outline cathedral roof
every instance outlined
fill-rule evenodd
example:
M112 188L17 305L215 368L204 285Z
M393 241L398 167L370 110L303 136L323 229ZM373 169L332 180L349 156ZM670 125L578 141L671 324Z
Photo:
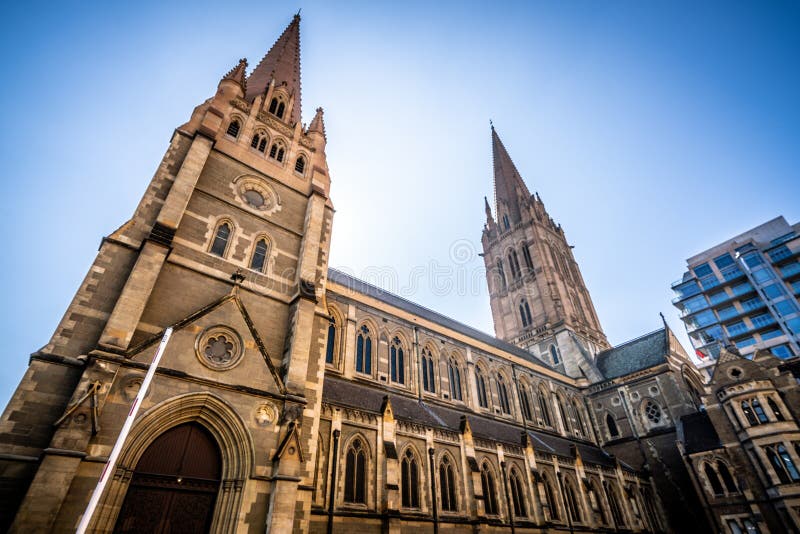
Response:
M615 378L661 364L665 362L668 351L667 333L665 327L599 353L596 358L596 364L603 376L607 379Z
M530 193L493 126L491 127L494 176L495 204L495 215L500 219L500 205L504 204L507 208L512 222L519 222L521 218L518 190L526 199L530 198Z
M247 90L246 97L249 101L265 92L273 78L275 79L276 87L286 83L288 93L294 96L294 104L291 111L291 122L296 123L300 121L301 100L300 58L300 34L299 29L300 17L298 13L293 19L275 43L247 79Z
M460 333L536 364L554 370L563 374L560 370L551 367L525 350L515 345L506 342L486 333L457 321L451 318L431 310L385 290L356 278L334 268L328 268L328 279L355 291L377 299L390 305Z
M435 403L400 394L391 393L382 388L329 376L325 376L323 388L323 402L345 407L350 407L374 413L381 413L384 397L388 396L393 408L395 418L431 427L440 428L454 432L460 432L462 416L466 416L474 437L520 446L523 432L527 432L535 449L559 456L571 458L575 456L573 446L577 449L584 461L592 464L610 466L616 465L614 458L599 447L587 442L568 439L548 433L530 429L525 430L522 426L497 420L493 418L442 406Z

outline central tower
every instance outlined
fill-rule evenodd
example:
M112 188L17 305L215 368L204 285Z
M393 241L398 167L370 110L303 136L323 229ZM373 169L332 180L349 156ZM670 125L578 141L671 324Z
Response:
M600 378L593 364L595 354L609 346L589 294L562 228L550 217L538 195L531 195L493 126L491 130L494 174L494 217L489 202L485 198L486 222L481 238L496 337L526 349L535 356L575 377Z

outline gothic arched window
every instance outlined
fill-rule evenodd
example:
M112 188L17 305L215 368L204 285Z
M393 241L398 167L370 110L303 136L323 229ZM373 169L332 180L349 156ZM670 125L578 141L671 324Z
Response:
M506 289L507 283L503 266L502 259L497 259L497 270L502 289Z
M549 427L552 426L552 422L550 414L549 404L548 403L546 394L539 390L538 397L539 407L542 414L542 418L544 425Z
M510 224L508 216L505 214L503 214L502 219L504 227L504 228L506 231L510 229Z
M748 401L741 401L741 407L744 414L748 422L752 427L759 424L751 407Z
M428 392L435 393L435 378L433 357L430 350L426 348L422 352L422 375L423 389Z
M345 476L345 490L344 501L350 503L366 504L365 492L366 482L366 455L361 440L357 438L353 442L348 449L346 457Z
M332 313L329 322L327 340L326 351L326 355L325 360L327 364L333 364L334 362L335 349L336 337L336 325L335 318Z
M440 490L441 507L443 511L456 512L458 507L456 497L455 481L454 468L448 456L444 455L442 459L439 468Z
M285 109L285 103L281 102L280 102L277 109L276 115L277 117L282 119L284 115Z
M533 264L528 245L523 245L522 248L523 256L525 264L528 269L533 269Z
M263 137L260 141L259 145L258 146L258 151L264 153L266 149L267 141L266 137Z
M570 517L575 522L582 522L582 513L579 502L576 496L574 487L570 481L565 481L565 490Z
M479 367L476 366L475 371L477 389L478 401L480 406L484 408L488 408L488 400L485 379L483 374Z
M390 373L391 381L401 384L405 384L404 370L404 351L400 340L396 335L392 341L390 348Z
M498 374L497 377L497 383L498 395L500 402L502 412L506 414L510 414L511 413L507 389L502 376Z
M485 509L486 514L495 515L498 513L497 499L496 498L494 477L488 464L485 461L481 469L481 481L484 499Z
M448 363L448 374L450 385L450 392L452 400L462 400L462 396L460 372L457 363L451 359Z
M625 524L624 516L623 515L617 499L616 493L612 487L607 483L605 487L606 496L610 507L612 516L615 526L624 526Z
M768 423L768 418L758 399L753 399L751 404L756 415L758 419L759 423Z
M366 325L362 325L357 336L356 343L356 371L365 374L372 374L371 368L372 352L372 341L369 329Z
M224 257L229 243L231 231L231 224L224 222L217 227L212 245L210 251L211 253L221 257Z
M419 466L416 458L410 448L405 451L402 461L401 472L402 506L408 508L419 508Z
M724 495L724 490L717 474L711 464L705 462L704 468L704 472L707 479L711 487L712 491L714 495Z
M250 268L257 271L261 272L265 271L266 259L268 255L269 247L266 239L262 238L256 242L253 252L250 264Z
M274 97L271 101L269 106L268 111L273 114L276 114L278 105L278 99Z
M645 405L644 409L644 413L647 418L651 424L656 425L661 422L662 414L661 408L654 401L648 400Z
M584 420L582 416L582 413L577 401L573 400L572 403L572 407L574 412L575 418L578 424L578 429L583 437L588 435Z
M295 172L299 173L300 175L304 174L305 166L305 160L303 156L298 156L295 163Z
M734 480L726 464L719 459L717 462L717 469L726 489L730 493L738 493L738 489Z
M238 137L239 132L241 127L241 125L238 119L233 119L229 124L226 133L234 138Z
M560 360L557 347L553 344L551 344L549 348L550 353L552 361L554 365L558 365L560 362Z
M508 255L508 260L511 271L511 275L513 279L517 279L520 275L520 270L517 256L516 252L512 250Z
M610 413L607 413L606 418L606 425L609 432L609 436L613 438L619 436L619 431L616 423L614 419Z
M257 149L259 151L263 153L265 151L267 143L267 139L266 134L261 132L254 134L251 143L251 148Z
M522 299L520 302L519 309L523 327L527 327L532 324L532 320L530 308L528 303L526 299Z
M519 386L520 402L522 411L524 416L526 420L533 420L532 411L530 403L530 399L528 393L527 388L524 384Z
M512 468L510 475L511 494L514 508L514 514L519 517L526 517L527 515L526 506L524 496L524 486L521 475L519 474L517 470Z
M767 399L768 405L770 409L773 413L777 421L786 421L784 416L777 405L771 397Z
M556 402L559 410L564 432L569 434L570 430L570 426L568 422L567 413L564 404L560 396L556 396Z
M771 464L772 464L781 483L787 483L800 481L800 474L786 448L782 443L776 446L772 446L766 447L767 456Z
M285 153L284 147L278 143L274 143L270 149L269 157L279 162L283 162Z
M543 476L542 483L544 488L545 498L548 508L551 521L552 520L559 520L560 516L557 503L553 489L552 485L547 478Z

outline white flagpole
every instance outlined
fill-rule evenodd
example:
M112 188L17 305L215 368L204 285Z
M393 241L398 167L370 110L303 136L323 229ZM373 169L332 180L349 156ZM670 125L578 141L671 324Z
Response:
M147 373L132 404L125 422L102 472L101 476L77 528L76 534L85 534L109 479L116 468L116 464L123 445L125 441L154 375L164 351L173 331L173 327L168 327L165 332L158 347Z

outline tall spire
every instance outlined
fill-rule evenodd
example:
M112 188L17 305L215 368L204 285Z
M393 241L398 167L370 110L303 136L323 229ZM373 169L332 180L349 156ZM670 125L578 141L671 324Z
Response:
M300 58L300 34L299 29L300 17L299 13L294 16L292 20L272 47L256 67L247 80L247 89L246 98L250 100L265 92L273 78L277 87L286 82L288 93L294 96L294 104L291 111L291 122L296 123L300 121L301 100Z
M518 190L526 199L530 198L530 193L498 135L493 125L491 126L494 172L495 208L497 216L500 217L500 208L501 204L505 205L510 219L514 222L519 222L521 218Z

